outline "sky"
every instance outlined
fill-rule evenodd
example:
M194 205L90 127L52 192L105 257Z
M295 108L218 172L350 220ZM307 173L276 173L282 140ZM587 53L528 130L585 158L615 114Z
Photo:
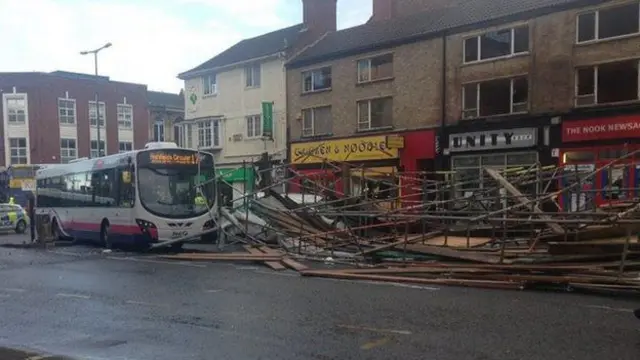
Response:
M114 46L99 52L99 74L115 80L144 84L151 90L179 93L183 83L175 76L204 62L244 38L248 38L301 22L302 16L302 0L0 0L2 47L0 59L0 72L60 70L94 74L93 56L81 56L79 51L95 49L110 41ZM338 28L342 29L362 24L370 17L372 0L338 0Z

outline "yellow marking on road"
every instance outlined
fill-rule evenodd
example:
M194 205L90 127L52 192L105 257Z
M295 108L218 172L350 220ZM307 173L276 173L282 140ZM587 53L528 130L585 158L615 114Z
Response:
M338 324L337 327L353 330L364 331L374 332L381 333L386 333L402 335L410 335L413 333L410 331L406 330L388 329L376 328L372 327L360 326L341 324Z
M374 348L382 346L389 342L391 340L390 337L382 337L384 338L377 339L366 343L361 346L361 350L370 350Z

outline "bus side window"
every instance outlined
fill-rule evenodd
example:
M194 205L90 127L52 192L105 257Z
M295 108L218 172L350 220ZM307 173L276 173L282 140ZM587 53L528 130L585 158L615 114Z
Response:
M118 203L120 207L133 207L134 203L134 191L133 187L134 181L134 172L126 168L117 168L118 180Z

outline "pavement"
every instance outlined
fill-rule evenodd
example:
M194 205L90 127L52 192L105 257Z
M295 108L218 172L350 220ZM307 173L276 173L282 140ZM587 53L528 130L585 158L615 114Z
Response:
M0 247L0 347L28 350L24 358L0 354L2 360L61 359L48 354L78 359L124 359L217 360L222 359L301 360L385 359L494 360L638 359L640 355L640 321L633 316L633 311L640 303L625 299L569 294L417 286L303 278L292 272L275 272L259 265L176 262L125 252L103 253L99 248L76 246L59 249L21 249Z

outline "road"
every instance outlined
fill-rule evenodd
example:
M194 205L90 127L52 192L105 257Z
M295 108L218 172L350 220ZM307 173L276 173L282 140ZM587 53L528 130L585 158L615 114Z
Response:
M638 359L640 355L640 323L630 312L638 304L628 300L578 295L436 287L409 286L303 278L293 273L278 273L259 266L232 264L174 263L126 253L103 254L99 251L79 247L48 250L0 248L0 346L25 349L42 354L55 354L81 359L181 359L272 359L283 360L376 359L499 360ZM26 356L15 360L47 358Z

